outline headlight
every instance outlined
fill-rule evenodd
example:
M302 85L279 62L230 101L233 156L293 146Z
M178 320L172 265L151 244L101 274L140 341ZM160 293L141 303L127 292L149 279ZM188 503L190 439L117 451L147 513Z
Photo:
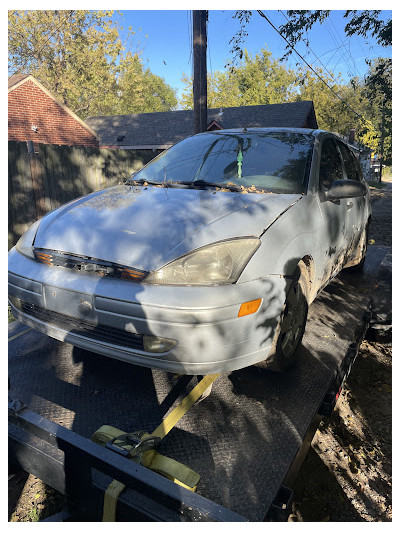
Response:
M252 256L260 245L259 238L249 237L247 238L241 238L220 242L200 248L181 257L175 260L149 275L144 282L148 283L166 285L214 285L235 283Z
M16 250L20 253L32 259L35 259L33 252L33 244L39 224L40 224L41 220L37 220L36 222L31 225L28 229L21 237L18 241L16 245Z

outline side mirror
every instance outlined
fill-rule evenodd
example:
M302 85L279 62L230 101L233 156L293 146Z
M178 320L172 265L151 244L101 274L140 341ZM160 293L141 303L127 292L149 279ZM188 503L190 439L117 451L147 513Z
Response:
M367 186L363 183L356 180L351 180L341 179L333 182L330 188L326 191L325 195L328 200L337 200L347 198L351 198L362 197L367 194Z

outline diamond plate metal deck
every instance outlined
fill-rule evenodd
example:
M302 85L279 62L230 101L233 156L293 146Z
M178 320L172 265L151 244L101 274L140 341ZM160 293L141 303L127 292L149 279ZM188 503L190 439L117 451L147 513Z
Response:
M220 376L208 398L194 406L162 442L160 452L185 464L201 474L198 493L254 521L263 519L299 448L310 424L359 325L370 300L374 277L387 249L375 246L368 251L365 273L361 276L344 272L325 289L311 307L306 331L296 365L283 375L274 374L252 367ZM102 424L109 424L127 431L145 429L151 432L197 381L196 377L174 378L172 374L146 369L91 353L57 341L32 330L9 343L9 372L12 396L28 404L31 410L88 438ZM11 324L10 336L24 330L26 325Z

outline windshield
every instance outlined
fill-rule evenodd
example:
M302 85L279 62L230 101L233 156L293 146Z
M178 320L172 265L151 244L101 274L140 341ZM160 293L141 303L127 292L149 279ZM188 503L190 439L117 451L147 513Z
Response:
M245 189L256 192L303 193L306 187L314 137L310 134L286 132L244 132L235 134L231 133L205 134L190 137L178 143L158 156L135 175L128 183L140 181L155 184L181 183L191 187L196 185L226 187L236 190Z

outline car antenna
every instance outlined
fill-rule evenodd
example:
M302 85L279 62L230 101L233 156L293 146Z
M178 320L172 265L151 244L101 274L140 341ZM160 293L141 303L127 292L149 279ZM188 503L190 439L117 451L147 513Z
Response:
M251 123L247 123L243 129L243 132L247 132L247 129L250 124Z

